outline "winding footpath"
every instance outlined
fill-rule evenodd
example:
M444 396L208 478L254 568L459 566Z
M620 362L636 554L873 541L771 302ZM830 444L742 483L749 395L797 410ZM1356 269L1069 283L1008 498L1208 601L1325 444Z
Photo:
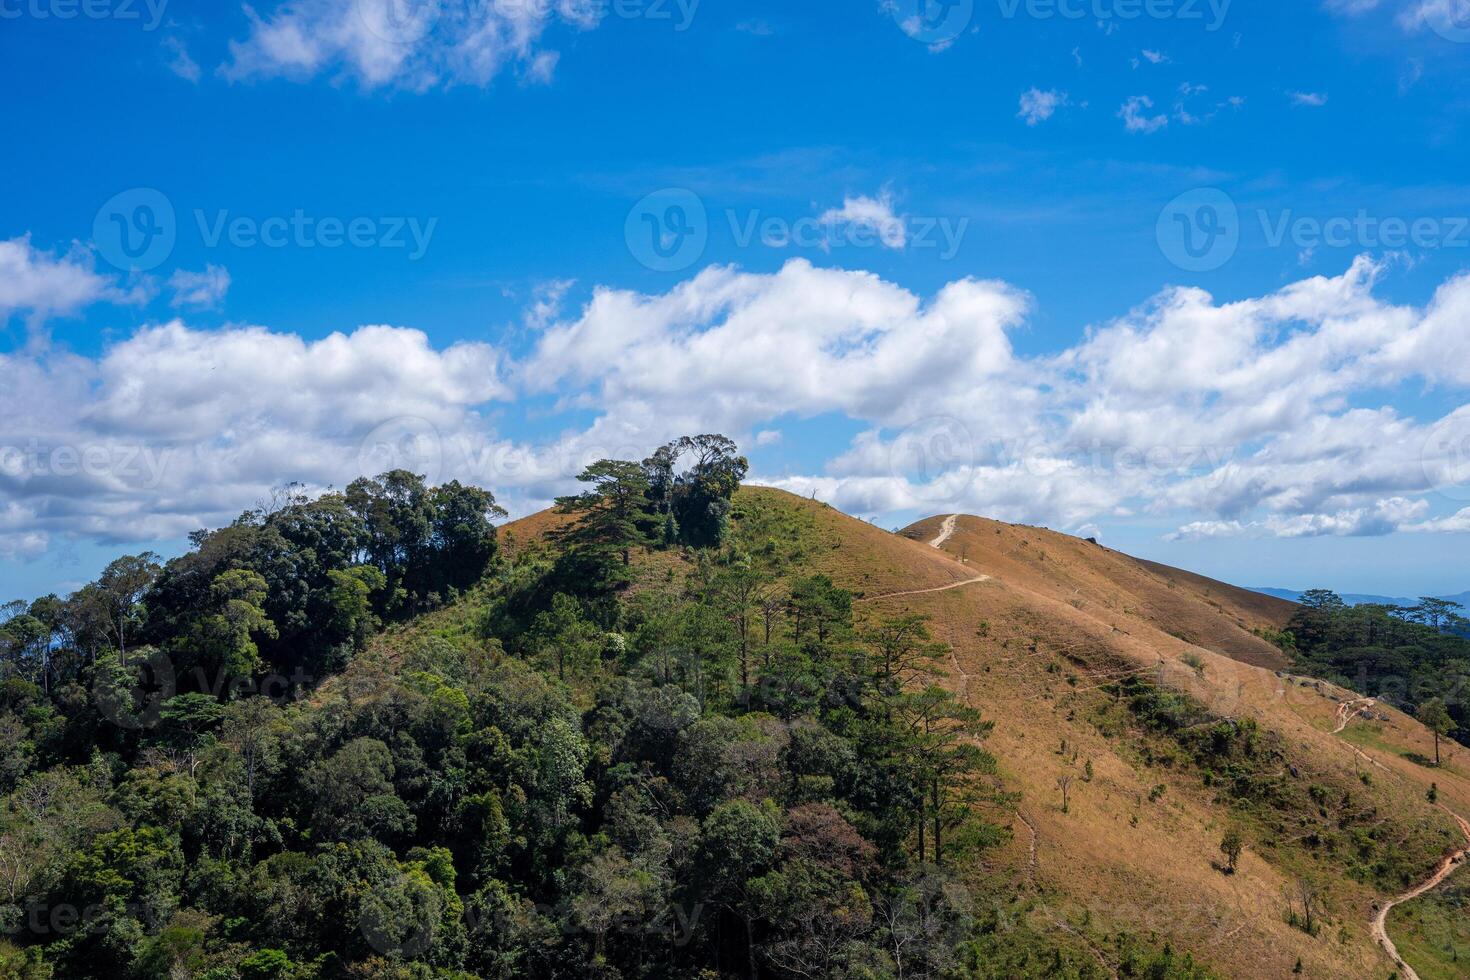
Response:
M1361 698L1339 703L1337 711L1337 725L1332 734L1341 734L1347 726L1357 715L1370 709L1375 706L1376 702L1373 698Z
M1470 854L1470 846L1443 857L1432 875L1414 888L1384 903L1379 907L1370 927L1374 939L1385 951L1401 972L1403 980L1420 980L1418 974L1402 957L1387 931L1387 918L1394 908L1422 896L1437 887L1456 871ZM1347 726L1358 714L1371 708L1376 703L1373 699L1362 698L1340 703L1337 710L1338 723L1332 734L1341 734ZM1439 803L1440 808L1453 817L1470 845L1470 822ZM1364 758L1368 757L1354 747ZM1377 764L1377 760L1369 760Z
M982 574L965 580L937 587L896 592L856 599L853 602L868 602L894 598L943 592L991 580L991 576ZM939 549L956 532L958 515L950 515L945 518L939 535L928 543L932 548Z
M943 522L940 534L935 538L929 542L930 546L937 549L942 547L945 542L956 532L958 515L948 515Z

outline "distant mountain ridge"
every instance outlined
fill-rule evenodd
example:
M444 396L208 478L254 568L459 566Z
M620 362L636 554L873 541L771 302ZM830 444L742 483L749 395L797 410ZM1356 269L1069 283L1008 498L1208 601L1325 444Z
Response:
M1369 604L1407 606L1412 606L1418 604L1418 597L1409 598L1362 594L1341 594L1341 598L1349 605L1365 605ZM1277 588L1251 587L1251 591L1298 603L1305 592ZM1456 595L1446 595L1436 597L1470 607L1470 590Z

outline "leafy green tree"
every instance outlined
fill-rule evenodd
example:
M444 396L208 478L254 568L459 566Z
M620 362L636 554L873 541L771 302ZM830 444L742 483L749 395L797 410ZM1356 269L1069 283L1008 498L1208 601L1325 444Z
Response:
M584 618L581 604L572 596L560 593L553 597L550 609L536 617L532 629L532 645L540 658L554 663L558 679L565 680L568 665L579 671L591 670L596 666L599 654L603 647L603 634L594 624Z
M751 888L752 881L766 872L775 856L780 839L779 825L770 808L762 808L744 800L733 800L717 806L705 820L702 828L699 863L709 896L726 912L735 916L744 927L746 956L750 975L758 976L754 928L758 898Z
M581 515L579 519L560 539L570 548L599 550L618 554L624 567L631 565L631 549L652 544L652 532L656 524L649 495L650 480L642 465L631 461L602 459L588 466L576 479L591 486L582 494L557 498L557 507L565 513Z
M331 585L330 600L334 627L338 634L349 639L355 649L361 649L370 633L379 623L374 611L373 595L382 593L387 583L386 575L374 565L357 565L344 569L329 569L328 574Z
M1243 836L1234 828L1227 830L1220 844L1220 850L1227 860L1227 873L1234 874L1244 846Z
M898 739L893 756L915 785L918 854L921 862L926 856L926 818L932 826L934 864L943 865L943 830L955 816L967 812L976 777L994 772L995 760L977 744L992 732L995 723L982 720L980 712L960 702L954 693L935 684L921 690L893 697L893 719L898 731Z
M233 569L216 576L210 588L211 610L196 620L190 638L194 649L203 654L205 663L231 676L249 676L260 667L259 650L255 640L257 636L277 636L275 625L267 616L263 607L268 591L266 580L257 572L245 569ZM192 652L188 646L179 645L180 660Z
M719 570L711 582L711 592L734 631L736 638L735 651L739 674L741 704L748 704L753 673L754 641L754 619L766 598L775 590L772 577L756 567L747 559L735 562Z
M403 801L396 796L392 780L396 772L392 754L387 745L376 739L361 736L349 742L333 754L314 764L306 775L305 786L314 809L311 821L327 839L351 840L381 835L395 837L412 832L415 820Z
M1435 763L1437 767L1441 764L1440 749L1440 741L1456 729L1455 721L1450 715L1442 698L1435 697L1427 701L1420 706L1416 715L1417 719L1434 734Z

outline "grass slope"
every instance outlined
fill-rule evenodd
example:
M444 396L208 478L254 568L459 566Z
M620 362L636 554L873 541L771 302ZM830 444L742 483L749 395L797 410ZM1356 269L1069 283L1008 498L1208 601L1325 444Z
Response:
M1392 876L1423 877L1460 839L1450 819L1424 799L1430 781L1437 781L1441 803L1470 814L1470 784L1457 761L1440 770L1427 770L1409 757L1429 753L1430 737L1417 723L1387 708L1369 736L1333 734L1337 704L1351 693L1284 674L1281 654L1253 631L1283 626L1292 605L1053 532L963 516L941 550L928 546L943 522L936 516L893 535L821 504L772 489L744 487L736 497L735 528L775 530L790 574L823 572L858 595L864 617L913 611L931 616L934 635L953 646L950 683L997 725L989 741L1019 802L994 818L1013 823L1014 840L982 874L1007 880L1029 912L1017 927L1069 932L1108 974L1117 966L1098 939L1119 930L1165 938L1231 977L1287 977L1300 959L1305 977L1389 977L1393 967L1368 933L1374 904L1399 890ZM1253 720L1276 748L1279 771L1256 774L1284 786L1282 810L1246 805L1136 719L1104 727L1096 719L1115 699L1113 684L1130 676L1189 698L1216 719ZM383 637L370 654L405 663L433 657L435 646L470 646L477 598L472 592L458 603ZM1305 878L1320 891L1325 925L1314 938L1287 922L1291 898ZM532 548L561 518L543 513L505 526L514 550ZM1237 874L1221 873L1219 843L1227 827L1245 827L1247 846ZM690 562L675 552L638 556L639 577L684 575ZM1062 810L1058 780L1070 776L1068 813ZM1349 844L1363 849L1349 860L1331 850Z

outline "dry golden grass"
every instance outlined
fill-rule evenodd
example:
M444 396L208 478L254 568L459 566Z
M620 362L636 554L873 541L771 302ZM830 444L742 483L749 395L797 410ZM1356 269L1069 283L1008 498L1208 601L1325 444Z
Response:
M1329 685L1276 676L1286 665L1280 651L1252 631L1284 626L1293 606L1183 571L1141 561L1068 535L963 516L939 556L927 543L939 533L942 517L930 518L894 536L826 509L822 517L848 529L824 566L840 584L868 595L944 585L985 574L990 580L945 591L864 603L865 613L907 610L931 615L935 634L955 648L950 682L997 724L989 745L1001 762L1008 786L1022 792L1014 840L1005 858L1018 888L1034 889L1049 907L1075 921L1085 909L1096 926L1165 935L1233 977L1289 977L1299 956L1308 977L1388 977L1393 966L1372 940L1368 926L1378 891L1323 867L1330 925L1315 939L1286 923L1286 895L1303 864L1278 868L1248 849L1235 876L1218 871L1219 843L1233 812L1192 774L1145 767L1121 742L1104 737L1087 718L1087 709L1108 682L1133 671L1190 694L1221 717L1251 718L1282 735L1293 752L1323 778L1350 785L1373 802L1385 823L1450 847L1460 842L1451 821L1424 799L1430 781L1438 781L1441 800L1459 812L1470 812L1470 783L1453 767L1428 771L1402 756L1430 751L1431 737L1420 725L1392 710L1380 736L1389 750L1368 749L1369 762L1333 733L1337 703L1352 696ZM1074 775L1070 813L1062 814L1056 779ZM1426 876L1441 855L1430 847L1421 860ZM1159 783L1168 787L1156 802L1148 798ZM1371 772L1371 787L1358 780L1363 771ZM1081 779L1090 759L1094 779Z

